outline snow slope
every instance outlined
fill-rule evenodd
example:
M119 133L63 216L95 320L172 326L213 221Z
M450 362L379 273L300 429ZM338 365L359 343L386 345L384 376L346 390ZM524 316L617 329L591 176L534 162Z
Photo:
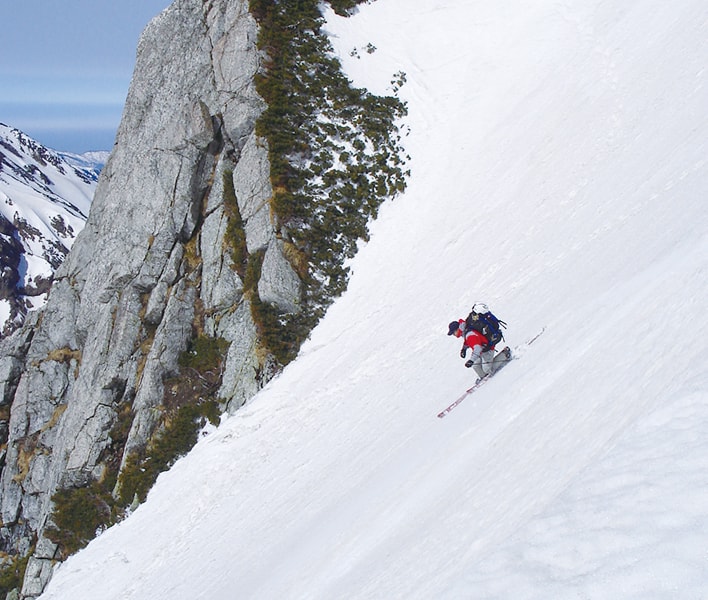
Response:
M412 175L407 193L383 208L368 243L352 263L352 281L286 372L159 479L145 504L59 568L42 599L389 599L708 598L708 440L708 319L705 308L708 289L708 85L708 9L702 0L625 2L567 1L378 0L347 21L330 15L328 28L353 80L380 93L390 86L393 73L404 70ZM546 327L542 336L501 373L442 420L434 416L465 389L473 377L458 358L459 342L446 336L447 324L481 299L510 324L506 340L514 347Z

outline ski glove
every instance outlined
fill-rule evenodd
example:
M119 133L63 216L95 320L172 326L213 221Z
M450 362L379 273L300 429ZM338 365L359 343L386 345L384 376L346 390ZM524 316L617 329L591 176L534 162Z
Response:
M465 367L469 368L473 366L474 362L473 360L467 360L465 363Z
M460 352L460 354L461 358L465 358L468 347L465 345L464 344Z

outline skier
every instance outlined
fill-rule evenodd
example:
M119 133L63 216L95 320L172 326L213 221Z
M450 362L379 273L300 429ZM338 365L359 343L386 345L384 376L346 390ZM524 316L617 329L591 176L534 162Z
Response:
M487 376L492 374L510 359L510 351L506 348L495 356L495 344L497 340L491 343L489 337L484 335L479 329L485 329L474 322L483 313L476 313L474 307L467 319L460 319L449 324L448 335L453 335L458 338L463 338L463 344L460 355L464 359L469 349L472 353L465 363L466 368L473 367L478 377L478 381ZM494 337L501 339L501 332L497 329L498 333Z

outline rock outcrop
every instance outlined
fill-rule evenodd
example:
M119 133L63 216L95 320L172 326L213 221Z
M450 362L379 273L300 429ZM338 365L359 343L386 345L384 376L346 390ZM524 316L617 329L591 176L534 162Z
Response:
M257 25L249 13L247 0L178 0L148 25L138 46L136 67L114 148L100 178L87 223L55 277L45 309L29 324L2 342L0 365L0 433L4 447L0 493L1 551L20 556L33 551L20 597L35 598L46 584L59 549L45 534L52 523L52 496L57 490L77 488L106 478L118 451L121 466L130 454L142 450L162 424L166 380L180 372L180 358L196 335L205 335L229 342L218 395L224 406L234 410L255 393L272 373L272 359L261 347L243 281L230 253L225 183L235 191L248 253L263 253L258 290L262 299L288 312L297 311L302 287L271 224L269 201L271 194L267 148L255 133L255 123L265 106L253 87L261 56L256 47ZM116 451L115 429L121 415L131 415L126 437Z

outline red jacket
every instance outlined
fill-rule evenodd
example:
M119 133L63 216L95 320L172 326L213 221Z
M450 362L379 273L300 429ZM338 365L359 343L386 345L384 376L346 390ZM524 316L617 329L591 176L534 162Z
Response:
M484 349L489 342L486 336L475 330L468 330L464 336L464 346L474 349L475 346L479 345ZM465 324L465 320L461 319L459 320L460 326L456 334L457 337L461 337Z

